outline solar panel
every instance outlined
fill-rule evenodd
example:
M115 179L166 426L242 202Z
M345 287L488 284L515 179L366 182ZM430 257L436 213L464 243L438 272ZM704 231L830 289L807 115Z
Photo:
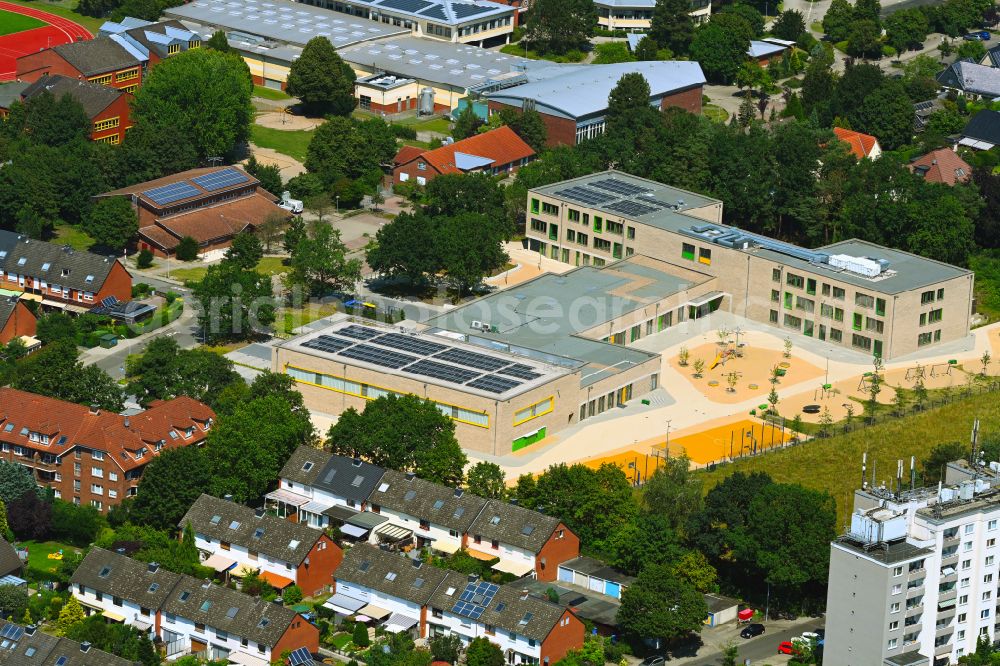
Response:
M511 389L521 385L521 382L508 378L485 375L473 381L468 382L465 386L497 394L501 394Z
M574 186L556 192L556 195L575 201L589 205L597 205L616 199L615 195L580 186Z
M24 632L24 628L16 624L7 624L0 631L0 637L16 641L21 638Z
M418 13L424 16L441 20L447 20L447 16L441 6L437 5L434 5Z
M415 13L435 3L424 0L383 0L379 6L407 12Z
M650 189L638 186L613 178L605 179L589 183L589 186L599 188L611 192L628 196L651 191Z
M312 655L307 648L301 647L303 648L298 648L292 651L288 658L289 666L301 666L313 663Z
M424 355L431 355L448 349L447 346L407 335L395 333L391 333L383 335L371 341L383 346L419 354Z
M463 384L479 376L480 372L448 365L428 360L421 360L406 368L406 372L461 384Z
M610 210L628 215L636 216L656 212L657 208L638 202L629 200L622 200L607 205L606 208Z
M380 335L380 331L371 328L353 324L335 332L339 335L358 340L369 340Z
M355 343L352 341L334 337L327 335L322 335L303 343L302 347L332 353L339 352Z
M148 190L141 193L158 205L165 205L201 194L199 190L186 182L179 182Z
M509 361L490 356L467 351L455 348L451 348L435 356L435 358L447 361L468 367L488 371L494 371L507 365L509 365Z
M532 380L541 377L542 375L529 366L522 364L513 364L498 371L500 374L526 380Z
M340 351L339 355L344 357L367 362L384 367L397 369L414 362L417 358L409 355L377 348L369 345L357 344L358 345Z
M459 20L486 12L491 11L491 7L468 4L452 3L451 6L453 12Z
M234 169L225 169L192 178L191 180L207 191L214 191L250 181L245 175Z

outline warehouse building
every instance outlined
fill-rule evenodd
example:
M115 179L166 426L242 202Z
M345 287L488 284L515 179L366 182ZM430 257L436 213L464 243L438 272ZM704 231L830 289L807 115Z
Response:
M974 275L966 269L855 239L810 250L722 224L722 202L619 172L608 171L529 190L527 233L531 247L551 258L579 265L602 265L639 251L662 262L684 266L717 278L727 297L709 306L708 311L720 308L752 320L887 359L907 355L928 347L965 338L970 332ZM692 315L707 314L704 307Z

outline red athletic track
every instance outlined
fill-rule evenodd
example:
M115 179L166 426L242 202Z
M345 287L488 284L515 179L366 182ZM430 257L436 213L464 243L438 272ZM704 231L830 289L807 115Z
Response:
M0 80L10 80L14 78L16 70L15 58L49 47L80 40L91 39L92 35L86 28L72 21L41 10L0 1L0 10L24 15L39 19L50 25L8 35L0 36Z

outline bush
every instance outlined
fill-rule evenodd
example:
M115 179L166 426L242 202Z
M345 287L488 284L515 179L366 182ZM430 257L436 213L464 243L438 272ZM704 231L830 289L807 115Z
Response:
M600 27L596 27L593 32L593 36L615 38L626 38L627 34L625 30L608 30Z
M134 283L132 289L132 298L141 298L147 295L152 292L152 288L149 284L143 283Z
M894 57L897 53L896 49L889 45L883 44L881 47L882 57Z
M390 124L389 127L395 137L399 139L408 139L412 140L416 139L417 131L411 126L396 124Z
M284 603L288 605L295 605L302 601L303 595L301 588L294 584L284 589L282 596Z
M370 641L366 625L362 623L356 623L352 633L352 641L354 645L360 648L364 648L370 646Z
M175 255L178 260L185 261L193 261L197 259L200 247L197 241L193 238L189 236L184 236L179 242L175 250Z
M168 305L172 304L179 298L179 294L169 290L165 296L165 300Z
M139 269L144 269L152 267L154 255L149 249L143 248L139 253L137 257L136 264Z

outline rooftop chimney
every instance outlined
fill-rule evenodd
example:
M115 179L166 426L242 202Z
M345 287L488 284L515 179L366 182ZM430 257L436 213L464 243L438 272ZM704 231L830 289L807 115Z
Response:
M123 555L126 553L126 549L123 547L119 547L117 548L116 549L116 553Z
M159 565L157 562L149 562L147 568L149 573L155 573L158 571Z
M80 644L80 651L84 653L87 653L91 647L91 643L86 641L85 641Z
M283 600L281 596L278 596L273 599L274 603L280 606L283 604Z
M89 408L89 413L93 415L100 415L100 410L97 404L91 404Z
M415 473L411 471L405 473L405 477L407 481L412 481L415 477Z
M520 599L523 601L527 600L529 596L529 591L526 589L522 589Z
M233 501L233 495L231 494L225 494L223 497L224 500L231 502Z
M127 415L126 417L125 415L123 423L125 428L129 428L130 426L130 419Z
M478 581L478 575L474 574L468 574L468 582L472 583Z

